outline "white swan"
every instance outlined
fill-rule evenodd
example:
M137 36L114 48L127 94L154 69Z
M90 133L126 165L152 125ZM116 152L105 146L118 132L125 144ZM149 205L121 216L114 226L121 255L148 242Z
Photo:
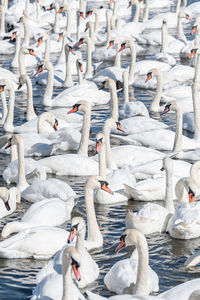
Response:
M87 251L84 246L84 241L86 230L86 226L84 221L82 217L73 217L71 221L71 225L70 234L68 238L68 246L74 239L76 236L76 247L81 256L80 263L80 270L81 280L77 283L80 288L83 288L98 278L99 274L99 267ZM63 252L66 248L66 246L57 253L55 257L48 262L39 272L37 275L37 279L38 285L34 291L41 294L44 287L42 283L46 281L55 276L61 277L60 269L62 265L62 258ZM88 268L90 269L90 272L87 272Z
M13 187L8 190L8 189L4 187L0 187L0 218L2 218L12 213L16 210L16 203L20 203L21 195L18 189L14 187Z
M67 175L76 176L85 176L98 174L98 166L97 162L92 159L88 157L88 144L90 125L91 111L91 107L89 103L85 101L80 101L71 108L73 109L68 112L69 113L80 111L84 112L84 120L85 118L80 146L77 154L70 154L53 156L39 160L40 164L44 167L47 173Z
M126 220L126 227L129 229L136 229L145 234L151 234L155 232L165 232L170 216L174 213L173 194L172 183L173 185L173 179L172 175L173 171L173 164L172 159L167 157L163 159L163 166L166 171L166 183L165 192L164 207L160 205L153 203L149 203L143 206L138 212L134 213L130 211L127 213Z
M130 258L117 262L109 271L104 278L104 282L107 288L112 291L118 294L126 294L129 290L131 294L142 295L147 295L154 291L158 291L159 289L158 283L159 281L157 274L150 268L149 263L148 247L147 242L143 234L135 229L127 229L121 237L120 240L121 240L120 244L117 249L118 250L126 246L135 245L137 250L133 252L132 256ZM126 295L124 295L124 299L126 299Z
M73 208L74 204L74 196L64 201L58 198L43 199L31 205L28 209L23 216L20 221L15 221L7 223L4 227L1 234L2 238L7 238L10 234L25 230L39 226L59 226L71 218L71 212Z
M31 298L33 300L41 298L45 299L46 298L58 300L62 299L63 300L85 300L85 297L81 294L79 290L72 280L72 276L71 271L73 270L74 275L78 283L82 281L82 277L80 273L81 259L81 254L73 247L71 246L64 249L61 256L60 270L60 274L51 274L40 283L35 289Z
M106 104L110 99L109 93L99 90L95 83L91 82L82 82L81 84L73 86L69 87L69 88L60 93L56 97L52 99L53 89L53 68L51 63L45 60L44 63L38 67L38 73L44 70L48 70L48 79L43 100L43 105L53 107L62 107L71 106L80 100L85 100L91 103L91 105L99 105ZM77 71L80 78L82 75L80 69L82 70L82 64L79 59L76 61L77 67ZM71 74L69 69L67 73L68 79L68 83L73 82Z

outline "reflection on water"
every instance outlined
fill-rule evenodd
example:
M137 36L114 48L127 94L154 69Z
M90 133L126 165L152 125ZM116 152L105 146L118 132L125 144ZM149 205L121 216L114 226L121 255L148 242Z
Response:
M188 241L184 241L172 239L168 234L155 234L147 237L149 247L151 267L158 273L160 280L160 292L164 291L176 285L191 279L199 277L200 268L196 267L186 271L183 266L186 258L200 248L200 239L196 239ZM92 255L99 265L101 271L99 279L88 288L94 291L94 292L108 297L112 294L105 289L103 279L106 273L116 261L130 256L134 248L130 247L115 254L115 249L121 235L125 228L125 216L128 209L131 209L135 211L139 209L143 203L129 201L127 204L110 206L96 205L96 211L98 222L104 238L104 248L92 251ZM29 299L35 286L35 278L38 271L44 264L44 261L27 260L14 259L16 260L0 259L0 300L7 300L12 299L16 300ZM74 178L63 176L58 178L70 184L80 197L77 201L77 204L73 210L72 216L79 213L85 217L84 190L84 186L86 178ZM104 121L109 115L109 105L101 107L94 108L92 114L91 138L95 140L95 134L102 128ZM15 125L19 125L24 121L26 106L26 93L17 92L16 96ZM41 101L44 93L44 88L35 84L36 78L33 77L33 70L29 68L29 73L33 82L34 104L39 114L44 111ZM1 220L1 229L7 222L17 220L22 216L25 210L29 207L29 203L22 200L15 213ZM135 97L145 103L149 107L153 95L145 91L135 89ZM0 171L2 172L9 162L9 157L0 155ZM175 121L174 114L164 116L164 121L170 125L174 125ZM4 66L8 66L8 62L7 57L2 57L1 62ZM54 89L54 97L61 91L58 89ZM2 177L0 177L0 185L4 185ZM64 224L61 228L65 228L70 224ZM122 94L120 93L120 100L122 103Z

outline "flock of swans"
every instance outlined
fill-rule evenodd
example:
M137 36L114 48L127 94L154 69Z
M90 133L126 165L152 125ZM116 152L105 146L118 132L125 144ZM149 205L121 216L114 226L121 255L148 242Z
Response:
M200 5L198 1L188 5L186 0L176 0L176 10L172 0L120 0L100 1L80 0L34 1L2 0L0 8L1 13L0 30L0 54L13 56L7 68L0 66L0 91L2 112L0 123L4 132L0 139L0 151L2 158L10 154L10 162L2 173L4 183L0 190L0 216L1 220L17 211L21 199L31 203L22 217L11 218L1 229L0 258L48 260L38 273L31 299L73 300L84 299L94 300L109 299L92 292L89 286L97 280L102 269L89 251L104 247L104 232L95 211L95 203L106 207L126 205L128 200L148 202L134 212L129 209L123 222L127 228L118 237L116 233L112 236L120 239L116 252L127 246L136 246L131 257L116 262L104 276L105 289L118 294L108 298L119 300L132 299L151 300L200 300L200 278L191 279L159 294L159 276L150 266L149 252L146 235L167 234L174 239L189 241L200 237L200 205L197 199L200 192L200 107L199 102L200 82ZM80 197L66 181L61 180L65 175L69 178L80 177L85 179L84 198L86 218L74 213ZM17 96L21 93L26 93L26 119L17 127L15 121L15 107L20 105ZM104 115L102 131L95 129L96 143L90 135L91 124L94 120L93 109L100 109ZM35 85L45 87L41 102L47 111L38 115L35 109ZM143 101L135 101L141 88L154 95L149 110ZM184 269L195 267L200 261L200 255L198 251L186 259ZM175 131L169 126L168 117L175 117ZM188 40L184 31L186 26L191 29L192 40ZM123 91L123 104L119 106L119 92ZM68 232L62 225L70 221L71 227ZM125 68L120 65L130 59L130 66ZM189 64L181 64L180 59L189 60ZM190 137L183 134L183 129L190 132ZM112 146L113 138L119 146ZM162 205L155 203L156 199L162 201ZM147 51L153 47L154 54ZM55 88L60 90L55 97Z

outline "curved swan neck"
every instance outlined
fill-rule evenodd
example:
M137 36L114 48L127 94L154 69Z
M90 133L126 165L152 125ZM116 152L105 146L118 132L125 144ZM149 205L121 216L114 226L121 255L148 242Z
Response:
M133 294L142 295L147 295L148 293L148 270L149 260L148 247L146 239L142 233L136 230L132 229L132 239L133 243L131 244L135 244L138 252L138 259L137 276L136 283L133 292Z
M88 156L88 143L90 130L91 114L91 107L88 102L87 106L84 106L82 109L83 113L83 127L82 131L81 140L79 148L78 153L79 154L86 156Z
M103 129L103 133L105 138L106 156L106 165L108 169L114 170L118 169L117 166L117 165L113 158L110 143L110 135L111 127L112 127L110 123L111 122L111 118L105 121Z
M136 62L136 51L134 43L135 42L129 41L129 43L128 43L130 48L131 54L131 60L129 72L129 84L132 84L134 81L135 64Z
M167 24L166 22L162 24L162 40L161 49L161 53L167 53L168 43L168 33Z
M73 79L72 78L71 67L71 63L70 56L72 55L69 51L69 47L66 43L65 47L65 51L66 67L66 74L63 86L66 87L70 87L74 85Z
M42 134L46 133L46 131L44 127L44 123L45 121L51 125L53 126L52 122L53 123L54 123L55 117L52 113L48 112L43 112L45 113L42 113L38 119L37 126L37 130L38 134Z
M32 83L28 75L24 75L25 82L27 87L27 94L28 92L27 99L27 113L26 118L28 121L38 116L35 113L33 103L33 96Z
M45 64L45 69L47 69L48 73L48 79L47 84L44 95L43 100L43 105L46 106L50 106L53 104L51 103L53 92L53 87L54 73L54 69L52 63L50 61L46 61Z
M4 125L4 131L9 132L13 132L14 130L13 121L14 117L14 113L15 97L14 87L13 84L11 82L7 82L7 86L9 91L9 99L8 112Z
M118 121L119 116L118 105L118 101L116 85L114 80L110 79L108 79L108 83L109 89L111 96L111 117L116 121Z
M121 44L118 40L116 43L116 53L114 65L116 67L121 68L121 51L119 52L120 47L121 49Z
M157 81L157 87L155 95L150 107L150 111L153 112L159 112L160 110L160 101L162 93L163 87L163 77L161 72L157 69L153 69L152 72L156 77Z
M88 186L86 182L85 191L85 197L86 211L88 227L88 235L87 240L92 242L96 242L98 239L99 244L103 244L103 238L98 225L96 217L94 204L93 197L93 189Z
M175 111L176 111L176 128L174 144L172 152L173 150L173 152L180 151L182 148L182 126L183 120L182 111L180 105L177 103Z
M124 99L124 103L128 103L129 101L129 92L128 79L129 73L126 71L124 71L123 74L123 85Z
M7 108L6 97L4 90L3 92L1 92L2 109L2 117L1 121L3 125L7 116L8 110Z
M137 22L136 23L139 21L140 11L140 6L138 0L134 0L134 4L136 8L135 11L134 17L133 18L133 22Z
M0 34L1 36L5 34L5 10L4 6L2 6L0 7L1 11L1 19L0 30Z
M170 162L165 164L166 174L166 184L165 193L164 206L169 212L173 214L174 212L173 194L173 161L169 158L166 159L171 161L168 161Z
M186 42L187 42L186 36L185 36L182 23L182 17L180 13L179 12L177 26L178 34L178 38Z
M24 152L24 143L23 138L19 135L15 135L15 139L17 143L18 159L18 182L17 187L18 187L20 191L22 191L28 186L29 186L26 180L25 173L25 169Z
M148 21L149 15L149 0L146 0L145 3L145 7L144 11L143 22L144 22Z
M73 284L71 274L71 267L70 262L71 258L66 255L65 254L65 250L64 250L62 258L62 264L63 282L63 293L62 300L74 300L73 291L73 287L72 289Z
M197 162L193 164L190 170L190 175L197 185L199 186L200 178L199 170L200 168L200 161L197 161Z

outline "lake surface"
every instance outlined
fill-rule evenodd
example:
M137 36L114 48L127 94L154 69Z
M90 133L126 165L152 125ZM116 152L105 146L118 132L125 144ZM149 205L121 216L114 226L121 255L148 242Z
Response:
M150 265L157 273L160 279L160 292L164 291L181 283L191 279L198 278L200 274L199 267L195 268L189 272L184 270L183 265L187 257L200 248L200 239L195 239L187 241L177 240L170 238L168 234L155 234L147 237L150 256ZM114 263L122 259L130 256L133 248L125 249L119 253L115 253L115 249L121 235L125 228L125 218L128 208L137 211L144 203L134 201L130 201L126 204L109 206L95 205L97 217L104 239L104 247L92 252L93 257L99 265L101 271L99 278L89 289L94 292L104 296L108 296L112 295L104 286L103 279L105 275ZM0 300L16 300L29 299L35 286L35 279L39 270L45 263L45 261L41 261L17 259L12 260L4 259L0 259ZM72 187L80 196L74 209L74 213L79 212L85 219L84 187L86 179L80 177L74 178L63 176L58 178L63 180L71 185ZM109 115L109 105L102 107L95 107L92 112L91 137L95 140L95 134L101 130L105 120ZM25 121L26 101L26 94L17 91L16 97L15 125L21 124ZM36 69L28 69L33 82L34 104L39 113L44 111L41 101L43 96L44 88L36 84L36 78L32 76ZM13 221L19 219L23 214L30 204L22 200L21 204L17 207L17 211L11 215L1 220L1 229L9 221ZM135 89L135 95L138 100L141 100L149 107L152 97L147 91ZM0 167L1 173L9 163L9 156L0 155ZM0 60L4 67L9 68L9 64L8 57L0 57ZM174 124L174 115L167 115L164 120L169 124ZM187 38L190 38L189 33L191 29L191 23L186 25ZM54 89L54 97L61 91L58 89ZM69 228L70 221L61 228ZM97 2L90 4L90 7L97 6ZM0 177L0 184L4 185L2 177ZM118 97L122 100L122 93L120 92ZM188 1L189 4L196 1ZM153 14L158 13L154 10Z

